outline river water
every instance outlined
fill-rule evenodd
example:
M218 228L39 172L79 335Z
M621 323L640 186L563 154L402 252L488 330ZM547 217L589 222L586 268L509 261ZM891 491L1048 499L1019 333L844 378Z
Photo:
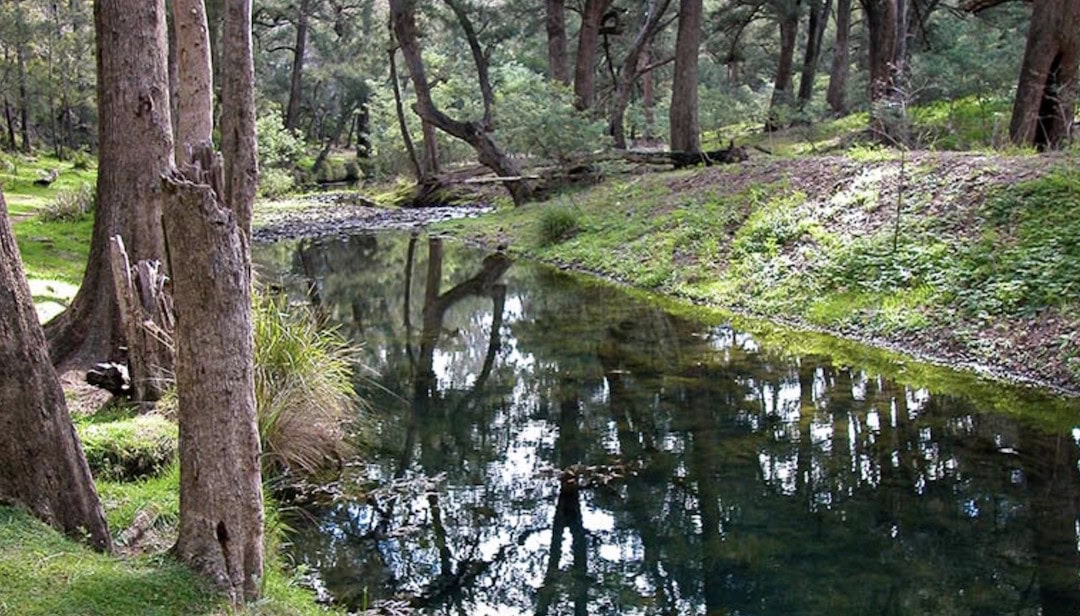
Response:
M758 324L735 326L722 315L650 299L607 284L478 251L447 240L398 232L322 241L283 242L257 247L255 259L263 283L281 284L296 302L308 303L363 347L364 372L357 389L370 402L376 438L348 468L333 500L288 518L294 532L287 553L334 602L354 610L411 608L439 614L1080 614L1080 407L1074 402L889 357L858 345Z

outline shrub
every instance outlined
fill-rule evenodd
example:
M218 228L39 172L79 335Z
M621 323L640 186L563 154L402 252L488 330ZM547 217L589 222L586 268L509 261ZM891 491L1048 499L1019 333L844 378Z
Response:
M580 229L577 212L570 208L561 206L545 209L540 215L538 232L541 246L549 246L561 242L573 236Z
M178 432L176 425L160 415L150 414L104 423L88 423L79 426L79 434L87 461L96 480L128 481L156 475L166 469L176 457Z
M283 298L257 297L254 308L255 350L255 384L259 428L264 454L264 470L270 474L290 471L309 476L338 463L351 451L347 441L347 427L358 419L358 400L352 384L355 349L334 330L323 327L308 309L288 306Z
M44 222L72 222L80 220L94 209L96 198L94 188L88 184L83 184L79 188L59 193L50 204L46 205L38 215L39 219Z
M295 187L295 181L292 173L284 169L272 168L268 168L261 171L259 175L259 180L258 193L260 197L271 199L278 199L287 195L293 191Z
M96 162L94 157L90 155L88 151L84 149L80 149L75 151L72 157L73 168L77 170L88 170L92 168Z
M256 130L258 142L259 168L280 167L288 167L293 165L304 155L304 146L303 141L284 128L284 122L280 108L274 105L270 105L260 111L256 124Z

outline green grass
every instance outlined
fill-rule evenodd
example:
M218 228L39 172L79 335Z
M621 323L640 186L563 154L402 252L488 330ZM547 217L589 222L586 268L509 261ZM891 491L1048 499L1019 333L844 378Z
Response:
M75 421L86 457L95 478L116 480L135 479L160 474L177 456L177 426L157 413L121 418L107 422Z
M94 184L96 177L96 168L76 169L71 161L60 161L53 157L43 155L28 157L21 155L0 155L0 185L4 192L10 215L17 220L32 215L52 201L55 196L65 191L75 190L86 184ZM54 169L60 171L56 181L47 187L35 186L33 182Z

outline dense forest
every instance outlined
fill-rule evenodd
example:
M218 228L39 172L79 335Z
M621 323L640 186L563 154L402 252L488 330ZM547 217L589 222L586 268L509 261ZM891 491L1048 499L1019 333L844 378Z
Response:
M870 137L894 145L965 149L1014 144L1056 148L1069 140L1076 61L1075 9L1070 3L962 2L907 0L848 2L785 0L711 2L547 2L543 9L526 2L391 2L320 0L288 1L268 0L253 3L253 29L264 193L286 192L298 180L435 174L441 167L477 158L503 175L514 175L522 156L566 161L593 152L604 143L621 148L669 144L680 151L712 150L750 131L814 126L830 118L865 111ZM48 150L63 160L97 151L93 20L89 3L16 0L1 7L0 95L3 99L3 147L10 151ZM220 0L206 3L212 53L219 53L223 12ZM169 63L175 89L176 52Z

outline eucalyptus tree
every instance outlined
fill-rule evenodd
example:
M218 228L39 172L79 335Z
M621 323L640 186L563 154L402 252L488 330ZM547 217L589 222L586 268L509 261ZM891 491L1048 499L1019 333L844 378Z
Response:
M826 97L827 102L833 112L840 115L847 111L847 82L850 69L849 54L852 6L852 0L837 0L835 23L835 36L833 48L833 55Z
M1057 148L1065 144L1070 135L1074 118L1078 71L1080 67L1080 0L1037 0L1034 5L1010 123L1010 137L1017 145L1034 145L1040 149Z
M701 37L703 5L702 0L681 0L679 7L678 34L676 46L675 65L670 112L670 148L674 151L700 152L700 130L698 122L698 59Z
M44 337L22 267L20 255L11 227L5 202L0 193L0 503L24 506L34 515L76 539L84 539L98 550L109 551L112 544L103 512L87 463L71 421L58 377L48 358Z
M252 55L251 0L225 0L221 46L221 154L213 151L211 142L186 143L181 169L170 169L163 182L169 195L162 220L171 245L169 257L176 314L176 385L179 404L180 518L176 552L180 558L226 593L234 605L257 599L262 589L264 526L259 437L256 420L251 292L251 221L258 176L255 127L255 81ZM212 78L206 46L196 48L202 57L180 65L179 92L198 90ZM185 108L203 118L180 118L180 126L206 126L213 123L209 104ZM190 24L194 32L206 31L206 19L197 9Z
M96 4L98 129L99 153L96 208L88 262L79 291L69 307L46 326L52 360L59 366L81 366L106 359L122 361L125 338L110 267L110 238L120 235L133 262L163 260L166 251L161 223L163 193L160 179L173 163L173 142L167 56L164 0L116 0ZM165 354L146 357L132 357L128 360L167 371L172 363ZM156 400L166 384L156 380L142 384L146 401Z

